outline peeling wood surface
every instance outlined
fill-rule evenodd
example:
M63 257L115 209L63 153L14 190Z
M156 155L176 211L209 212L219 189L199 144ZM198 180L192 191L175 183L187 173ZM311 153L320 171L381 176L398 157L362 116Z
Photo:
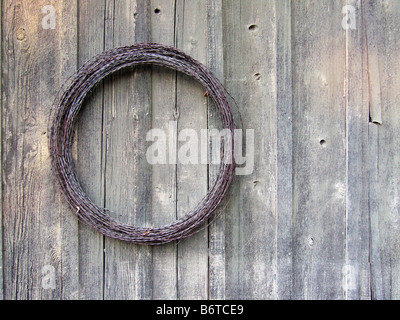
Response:
M398 106L400 102L398 92L400 81L397 75L400 70L400 62L399 58L400 40L398 36L400 28L400 5L398 1L367 1L365 5L366 19L370 18L374 23L368 26L375 35L379 62L380 86L379 90L381 94L382 104L382 125L370 124L369 133L371 163L370 182L370 197L372 258L377 262L372 264L373 297L379 299L400 299L399 285L400 257L399 250L400 240L398 236L399 224L399 207L398 202L400 181L398 175L400 160L397 152L398 146L399 125L400 115Z
M329 299L400 299L400 174L399 140L400 6L397 0L290 1L272 0L175 0L87 0L81 1L1 0L1 142L2 207L1 214L0 299ZM87 60L106 49L146 41L175 45L207 65L224 84L236 101L244 129L254 129L255 142L254 169L249 175L237 176L219 218L204 230L186 241L155 247L135 246L106 238L79 223L58 192L51 170L47 142L48 122L52 103L63 83ZM182 145L172 132L190 128L197 130L220 127L214 106L201 87L186 76L159 67L144 67L131 72L122 71L104 80L85 101L77 128L74 155L78 175L84 189L96 203L109 209L109 214L121 221L147 227L170 223L195 206L206 193L219 171L216 165L150 165L146 160L146 134L152 127L166 131L168 141ZM54 8L55 23L49 30L43 27L52 11L42 11L47 4Z

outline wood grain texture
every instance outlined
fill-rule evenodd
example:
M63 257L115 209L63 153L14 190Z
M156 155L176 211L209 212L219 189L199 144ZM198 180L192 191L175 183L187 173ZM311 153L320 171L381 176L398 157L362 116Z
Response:
M165 134L168 142L176 141L173 132L177 130L176 116L177 118L176 99L176 83L177 79L176 71L155 67L152 70L152 128L161 129ZM153 165L151 170L152 176L152 225L158 226L166 225L175 221L176 217L177 204L176 199L176 164L169 163ZM163 299L173 300L178 298L177 277L177 246L175 242L164 246L157 246L153 248L153 299ZM175 46L175 36L176 8L175 1L163 0L153 0L151 3L151 41Z
M4 279L5 299L60 299L62 295L62 269L61 220L55 183L50 168L50 160L47 144L47 129L51 106L58 89L66 78L64 72L68 71L62 66L66 62L63 50L70 50L75 33L64 34L65 26L60 18L52 30L43 28L42 20L44 16L41 9L49 3L45 1L3 1L2 11L3 51L8 53L2 55L2 74L5 80L2 89L2 118L3 138L2 142L3 176L3 225ZM73 1L68 2L60 1L53 5L58 18L76 12Z
M178 277L178 298L186 300L197 299L208 299L208 237L207 230L204 230L197 235L178 244L178 263L177 267ZM206 26L207 16L206 7L202 2L177 0L176 5L176 46L204 64L207 63ZM199 137L201 129L207 129L207 99L204 95L204 90L200 85L183 74L177 74L177 119L178 141L181 130L194 129ZM177 218L181 218L196 206L207 193L208 176L207 165L189 164L185 165L178 161L177 170ZM184 136L178 143L178 150L193 138Z
M277 126L276 119L276 23L275 18L276 10L274 1L238 1L224 2L224 31L225 47L224 58L225 62L224 69L227 89L234 95L242 116L244 128L254 130L254 150L263 150L254 154L254 169L251 174L238 177L235 183L234 195L228 205L225 248L227 261L226 299L272 299L276 298L276 203L276 158L277 154L276 143ZM267 6L268 10L260 9Z
M104 207L104 179L103 112L103 83L101 83L91 96L86 99L79 117L76 134L76 141L77 157L76 164L78 176L83 189L96 204ZM78 299L99 300L103 299L104 265L104 237L83 224L78 225L78 263L79 276ZM105 1L90 0L92 1L78 1L78 8L78 68L95 55L104 51L105 6Z
M133 72L121 72L113 75L111 81L105 85L104 93L105 171L105 205L110 211L110 215L122 222L145 227L151 227L151 194L150 190L151 174L151 168L144 155L146 151L146 134L151 128L151 76L146 68L139 68ZM105 267L104 274L105 288L104 299L152 299L152 292L151 247L139 246L112 240L107 238L105 242ZM149 19L150 6L147 1L126 0L106 3L106 12L107 16L105 30L105 49L129 45L135 42L148 42L150 34Z
M294 207L293 280L294 299L345 299L343 285L343 269L345 265L346 206L346 110L344 94L344 80L346 61L346 45L345 32L333 13L342 11L342 3L330 1L320 1L317 6L311 1L295 1L293 7L293 136L293 159L294 181L293 203Z
M343 288L345 292L345 300L371 299L370 290L369 235L368 194L367 184L368 186L367 154L369 111L368 104L365 100L364 83L364 71L366 67L364 57L365 50L364 45L364 31L362 27L362 10L361 1L349 0L346 4L354 7L357 13L356 19L356 29L346 29L346 72L345 76L346 132L347 139L346 154L347 172L346 213L346 233L345 237L346 243L346 263L343 267Z
M373 299L399 299L400 245L398 234L399 226L399 190L400 182L398 176L400 160L397 150L399 149L399 125L400 115L398 111L399 99L398 90L400 83L397 75L400 69L399 58L400 41L398 35L400 28L399 18L400 14L400 4L396 1L366 1L364 4L366 25L368 41L368 57L375 55L377 59L374 71L380 75L374 77L381 82L370 82L369 91L379 93L376 97L381 100L382 124L371 123L369 134L371 146L371 174L370 197L371 232ZM370 103L376 101L372 95ZM370 74L370 79L374 76Z
M367 147L368 155L368 166L369 172L368 177L369 181L368 188L368 198L370 229L370 249L371 271L371 295L373 299L380 300L385 299L383 268L381 257L381 230L379 221L380 203L380 198L381 194L379 188L379 135L380 129L371 117L371 90L373 85L375 92L381 91L381 82L371 81L371 76L370 63L371 65L370 51L377 58L379 48L376 45L376 39L379 39L380 34L373 35L373 32L377 32L371 24L378 22L375 20L376 14L381 15L381 10L376 11L377 8L373 2L365 2L363 6L364 34L365 40L364 49L365 47L364 61L366 64L364 80L364 90L370 113L369 117L370 122L368 128L368 143ZM374 69L379 73L380 71L379 65L375 65ZM380 61L375 60L375 64Z
M212 300L218 300L225 299L226 295L226 255L225 244L226 218L223 212L216 221L209 226L209 274L208 297ZM221 0L216 1L212 0L207 0L207 64L210 69L220 81L224 81L224 54L223 50L224 46L223 37L223 5ZM217 111L213 102L209 98L208 105L208 129L214 129L221 130L222 126ZM219 171L219 165L212 164L209 160L208 167L208 186L210 187L214 182ZM212 159L213 149L209 142L209 159ZM219 209L224 212L223 208Z
M275 1L276 11L277 36L276 41L277 67L277 135L277 169L276 173L277 185L277 219L276 242L277 265L276 268L276 282L277 298L287 300L292 299L293 257L292 247L293 243L293 221L292 217L293 209L293 201L292 194L293 188L292 137L293 133L292 86L292 48L291 1Z
M0 299L220 299L400 299L400 217L399 97L400 5L397 0L292 1L288 0L175 0L81 0L65 1L1 0L1 15L1 160ZM224 84L235 100L243 122L236 117L240 127L254 130L255 169L249 175L237 176L217 220L204 230L183 242L153 247L136 246L106 238L80 223L62 198L51 171L47 140L48 121L53 100L64 82L87 60L106 49L148 41L177 46L209 67ZM152 142L146 141L146 135L151 128L164 130L168 140L182 148L189 140L176 138L169 130L195 129L199 138L201 129L221 127L214 105L196 82L174 71L156 67L143 67L119 72L101 82L85 101L77 125L73 155L79 179L85 191L98 205L106 207L115 219L141 226L166 225L191 210L206 193L218 173L218 165L148 164L145 154ZM55 8L56 22L54 30L42 28L43 7L50 4ZM355 13L355 28L343 28L344 6Z
M66 300L74 300L79 298L79 260L79 230L77 218L71 212L70 208L62 198L61 194L57 194L56 201L58 207L61 220L61 275L62 279L61 286L62 291L61 295L61 299ZM61 13L58 17L61 29L62 41L60 44L61 48L61 62L59 66L60 72L60 82L64 83L76 69L78 65L79 59L77 52L78 38L78 0L66 2L61 3ZM76 144L72 153L76 160L77 149Z

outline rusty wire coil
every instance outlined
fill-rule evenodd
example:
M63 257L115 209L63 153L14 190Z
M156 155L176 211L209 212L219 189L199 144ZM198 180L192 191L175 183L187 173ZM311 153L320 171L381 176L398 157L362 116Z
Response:
M53 170L57 178L62 192L78 219L82 222L108 237L142 245L158 245L184 239L199 231L206 221L213 216L226 195L233 180L236 166L234 159L234 148L233 137L230 150L221 150L221 163L218 175L213 185L197 207L178 220L171 224L153 228L137 227L116 221L107 214L107 210L94 204L82 189L74 170L71 150L73 141L74 126L83 102L87 94L104 78L120 69L142 65L155 65L179 71L200 82L214 102L224 127L232 132L236 127L232 110L228 101L226 90L214 75L202 64L176 48L152 43L146 43L112 49L97 56L81 67L71 78L66 90L62 91L53 108L49 144ZM226 157L232 157L230 163L222 160Z

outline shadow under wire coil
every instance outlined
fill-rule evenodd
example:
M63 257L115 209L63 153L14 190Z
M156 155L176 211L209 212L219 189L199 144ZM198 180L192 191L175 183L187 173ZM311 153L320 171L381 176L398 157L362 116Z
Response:
M60 189L80 221L91 227L107 237L138 244L149 245L157 245L187 238L198 231L203 224L214 214L226 195L234 177L236 165L234 159L234 148L233 137L229 151L221 150L221 165L215 182L198 206L183 217L171 224L153 228L137 227L116 221L106 213L107 210L94 204L82 189L74 170L71 150L73 141L74 126L83 102L87 94L104 78L120 69L142 65L155 65L179 71L200 82L214 102L224 127L233 133L236 127L231 107L228 101L225 89L215 76L202 64L178 49L163 45L152 43L142 43L126 47L116 48L105 52L95 57L85 64L72 76L66 89L57 100L54 106L49 145L53 169L60 185ZM222 160L226 157L232 158L230 163Z

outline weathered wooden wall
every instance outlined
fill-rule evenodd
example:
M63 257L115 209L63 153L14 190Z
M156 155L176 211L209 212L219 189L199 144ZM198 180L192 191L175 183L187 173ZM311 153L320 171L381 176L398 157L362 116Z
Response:
M400 299L400 79L400 0L113 0L1 0L1 137L2 213L0 217L0 299L396 299ZM60 87L85 61L106 49L146 41L175 45L211 68L236 100L245 128L255 129L255 168L251 175L237 177L222 215L210 227L186 241L152 248L128 244L105 238L79 223L60 195L50 168L47 131L51 105ZM110 209L120 221L149 226L169 223L197 204L216 175L217 167L204 165L149 165L144 155L148 146L144 136L153 127L167 130L171 120L176 129L218 127L217 115L204 90L191 80L175 72L154 67L137 69L134 73L121 72L103 82L86 102L80 116L74 149L77 171L84 188L95 202ZM46 4L55 7L55 29L43 29L42 20L48 15L41 10ZM343 26L343 8L346 4L354 8L355 25L349 19L347 31Z

